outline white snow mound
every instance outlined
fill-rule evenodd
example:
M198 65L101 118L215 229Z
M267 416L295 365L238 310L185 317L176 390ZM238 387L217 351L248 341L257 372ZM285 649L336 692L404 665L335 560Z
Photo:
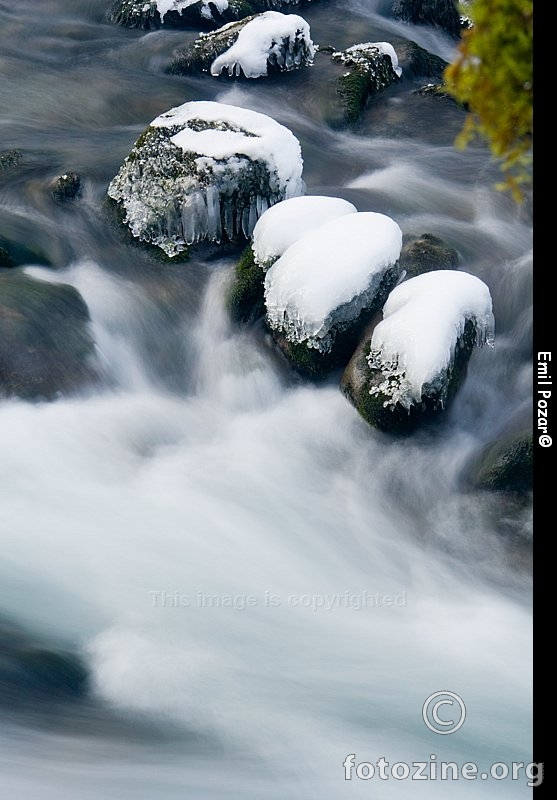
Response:
M402 71L398 64L398 57L394 48L389 42L367 42L354 45L343 51L335 52L332 57L337 58L342 61L345 60L350 60L356 63L361 62L363 67L368 68L369 64L369 51L374 48L380 52L389 56L392 63L393 70L398 77L401 77Z
M261 216L254 228L252 248L255 260L265 270L275 261L296 241L313 229L344 215L357 213L356 207L351 203L341 198L324 196L311 196L305 195L286 200L271 207Z
M489 289L483 281L468 273L449 270L438 270L418 276L398 285L390 294L383 310L383 319L374 330L368 360L371 367L383 371L385 375L396 379L380 387L381 392L392 395L391 405L399 401L406 408L421 401L423 386L446 382L447 371L453 361L457 342L462 335L467 321L475 321L477 345L492 344L494 335L494 320L492 310L492 300Z
M299 15L286 15L278 12L268 11L257 16L242 28L235 43L230 48L215 59L211 66L211 74L218 77L225 68L230 76L243 74L248 78L256 78L267 75L269 62L275 61L285 71L307 63L311 63L316 51L310 36L310 25ZM288 39L288 47L284 50L284 44Z
M156 0L157 9L163 22L166 14L170 11L175 11L180 12L184 9L200 1L198 0ZM208 19L212 19L211 4L221 13L225 11L229 5L228 0L202 0L201 15Z
M402 245L402 232L397 223L389 217L379 213L363 212L346 214L314 229L292 244L267 272L265 282L265 297L268 322L272 328L283 331L290 342L305 342L307 346L322 350L329 350L328 338L332 327L339 322L346 323L355 319L376 292L387 270L398 261Z
M242 154L253 160L261 161L266 164L271 175L275 176L278 190L284 195L285 199L302 194L305 189L302 179L303 163L299 141L290 131L270 117L252 110L211 101L192 101L171 109L158 117L150 125L154 127L185 126L169 139L185 152L198 154L197 161L200 167L214 166L206 161L229 159L228 167L236 154ZM198 123L217 123L216 127L197 131Z

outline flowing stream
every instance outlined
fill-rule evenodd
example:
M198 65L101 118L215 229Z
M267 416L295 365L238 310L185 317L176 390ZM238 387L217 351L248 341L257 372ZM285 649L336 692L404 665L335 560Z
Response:
M0 722L1 797L29 800L213 800L336 800L347 797L527 797L526 778L477 781L344 780L343 759L354 752L357 762L455 761L479 764L531 762L531 508L466 488L461 475L470 456L531 405L531 222L527 211L493 188L498 173L481 144L459 152L452 145L464 117L456 105L411 94L416 85L403 81L375 100L352 130L328 125L319 66L269 82L169 76L163 72L176 45L195 38L195 31L131 31L104 23L108 0L0 0L0 151L19 147L24 159L0 181L1 232L45 257L23 266L29 276L76 286L89 308L102 382L84 392L49 402L0 401L1 614L46 645L79 654L91 675L88 693L75 701L10 704ZM223 302L238 254L203 247L181 264L166 264L124 239L111 223L104 203L107 185L147 123L172 106L203 98L263 111L291 129L301 142L307 193L346 197L359 208L392 215L406 233L434 232L459 250L462 268L486 281L494 299L496 347L474 351L463 388L443 420L434 428L400 441L371 430L338 390L339 374L315 385L295 377L276 353L261 326L231 327ZM449 59L455 45L440 32L387 20L377 0L330 1L304 9L315 42L345 47L356 42L410 39ZM466 703L467 721L454 736L437 736L424 726L421 707L428 696L443 689L458 693ZM56 205L45 188L51 179L71 169L85 177L84 197L75 203Z

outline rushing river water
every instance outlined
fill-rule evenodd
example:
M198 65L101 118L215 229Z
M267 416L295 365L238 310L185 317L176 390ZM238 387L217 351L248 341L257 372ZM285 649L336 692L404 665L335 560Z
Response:
M44 645L78 653L91 673L88 695L73 701L10 703L0 723L1 797L28 800L213 800L336 800L347 797L527 797L526 779L434 781L344 779L343 760L353 752L358 762L440 760L488 765L531 761L531 617L528 551L530 508L464 488L461 478L467 459L511 420L529 412L531 401L531 226L527 211L492 189L498 175L481 145L459 152L452 147L463 117L455 105L411 94L416 85L402 82L375 101L352 131L328 125L318 67L266 83L167 76L164 71L174 48L196 32L132 31L104 24L108 0L0 0L0 150L20 148L24 159L0 184L2 234L44 255L44 261L23 267L33 277L73 284L87 302L104 382L83 394L35 404L11 398L0 402L2 556L0 562L2 614ZM492 292L496 322L496 347L475 351L460 396L437 427L400 442L370 429L340 393L337 374L316 386L288 372L260 327L232 328L222 302L236 255L202 250L181 264L163 264L123 239L108 221L103 201L107 186L147 122L174 105L210 98L262 111L290 128L301 142L307 193L343 196L358 207L391 215L406 233L434 232L459 250L463 268L485 280ZM448 59L454 45L439 32L402 25L379 15L376 0L330 1L303 11L317 43L344 47L356 42L410 38ZM458 693L466 703L467 721L453 736L437 736L425 727L421 711L426 697L442 689ZM84 175L84 197L74 204L55 205L46 188L51 179L69 169Z

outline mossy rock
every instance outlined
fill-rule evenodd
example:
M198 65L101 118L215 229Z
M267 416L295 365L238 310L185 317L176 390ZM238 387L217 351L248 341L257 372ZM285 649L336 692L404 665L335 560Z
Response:
M395 0L393 7L393 13L396 18L415 25L426 25L440 28L454 38L459 38L463 26L456 0Z
M264 280L265 274L262 268L255 262L251 245L244 250L236 267L234 280L227 294L226 304L233 321L237 322L248 323L252 322L264 315L265 311L264 296Z
M400 271L398 263L387 270L370 304L362 310L358 316L349 322L333 323L330 328L330 347L325 350L320 350L303 342L291 342L282 331L271 330L272 335L279 348L297 372L306 377L315 378L322 377L332 371L346 366L366 327L377 312L383 305L390 292L398 281ZM339 317L344 317L340 312Z
M337 92L343 108L344 118L347 123L355 123L360 117L370 97L382 91L400 79L394 69L391 57L376 47L363 44L354 46L344 51L334 52L331 57L336 62L342 64L345 70L338 80Z
M458 268L459 258L457 251L438 237L430 233L425 233L418 237L406 241L401 252L400 261L401 268L406 271L406 277L411 278L424 273L436 270L453 270Z
M17 396L27 399L51 399L62 393L70 393L83 387L96 378L94 344L89 328L89 315L87 307L77 290L71 286L35 280L16 270L0 275L0 395Z
M479 454L475 456L464 471L467 481L475 488L486 490L523 494L533 491L533 437L531 427L521 430L509 430L498 437L496 441L485 446Z
M240 31L255 17L251 16L242 20L231 23L216 31L203 34L185 49L176 49L172 61L165 71L170 74L186 75L204 72L209 72L211 65L216 58L231 47L237 41Z
M378 314L366 330L341 379L341 390L367 422L372 426L384 432L400 434L409 434L429 420L437 418L449 407L465 377L470 356L474 347L476 337L475 324L471 321L467 322L462 335L456 344L454 360L444 377L444 392L440 394L438 387L423 386L421 403L415 403L408 409L399 403L391 404L389 396L381 392L371 393L385 382L386 378L383 372L370 368L367 359L374 328L382 319Z
M412 41L406 41L396 45L395 49L398 57L399 63L404 75L412 79L425 78L436 78L439 82L443 80L444 72L449 63L437 55L431 53Z

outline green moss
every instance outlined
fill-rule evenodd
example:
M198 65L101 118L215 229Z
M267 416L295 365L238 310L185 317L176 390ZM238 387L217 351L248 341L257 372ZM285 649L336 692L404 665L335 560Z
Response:
M332 60L344 65L348 70L338 80L338 87L337 92L340 97L344 112L345 121L352 124L358 120L370 96L381 91L391 84L399 80L398 76L394 71L390 56L373 47L358 45L357 49L333 53Z
M468 362L475 343L476 330L474 322L470 320L466 322L463 334L458 340L452 365L448 369L445 381L447 387L443 393L426 386L423 389L421 403L413 403L409 410L399 403L391 404L390 397L381 392L370 394L371 389L382 384L386 378L384 372L367 368L366 378L356 397L349 391L347 392L361 415L369 424L385 432L408 433L427 420L436 418L447 409L453 400L466 375ZM360 370L365 369L365 351L360 357Z
M369 79L365 71L358 69L353 69L352 71L340 77L338 92L344 108L344 113L346 121L351 123L358 120L365 106L369 93Z
M236 322L253 322L265 313L264 296L264 272L259 265L255 262L251 245L243 251L235 270L235 279L227 295L226 304L232 319Z

